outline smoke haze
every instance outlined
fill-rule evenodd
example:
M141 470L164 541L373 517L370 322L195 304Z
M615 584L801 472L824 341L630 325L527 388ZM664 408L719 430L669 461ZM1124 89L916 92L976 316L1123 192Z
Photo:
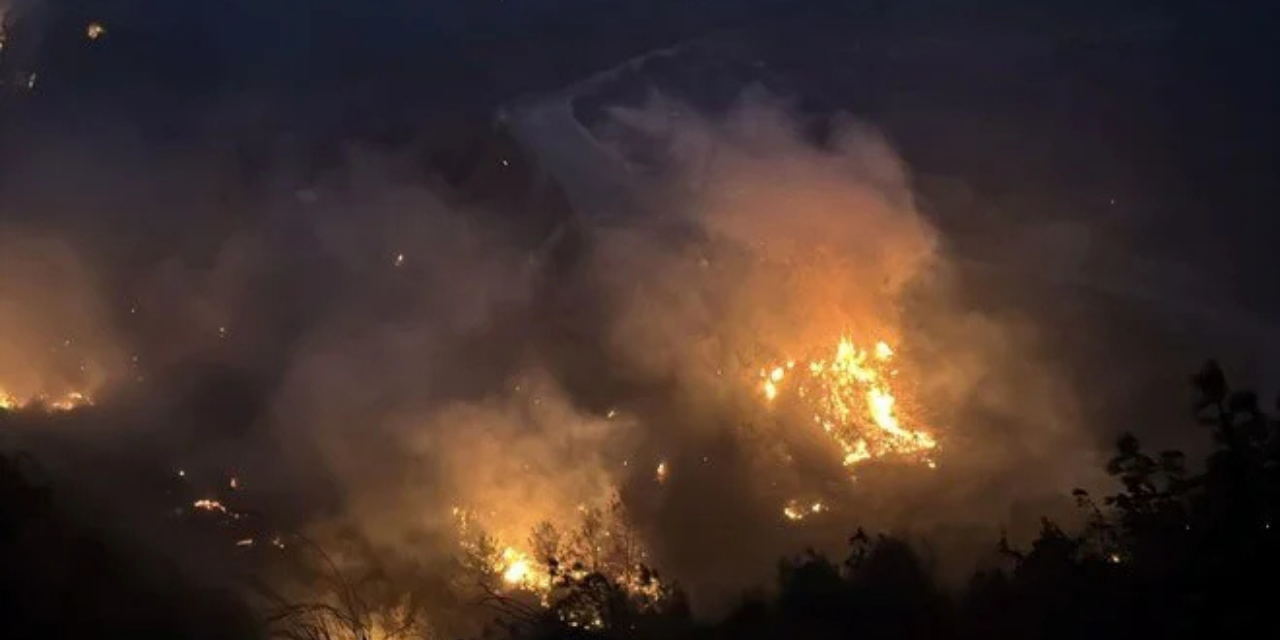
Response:
M1062 282L1095 289L1115 268L1090 272L1080 265L1101 242L1086 229L998 220L985 228L1016 249L981 249L921 203L916 176L877 124L846 114L819 119L777 96L753 89L720 113L654 92L642 105L612 105L595 129L639 186L623 215L597 217L572 211L531 152L484 116L476 134L483 148L458 155L445 134L422 142L431 161L348 140L326 129L327 113L261 141L279 122L269 103L217 110L172 139L103 117L58 130L56 117L28 130L5 126L5 175L0 193L0 400L34 407L78 392L94 404L66 418L33 410L0 419L57 470L146 468L148 473L85 489L122 531L162 548L213 582L273 567L241 560L226 536L192 539L158 515L216 494L267 521L257 542L288 531L336 548L355 539L371 556L430 573L429 596L443 621L465 608L455 584L473 527L522 549L544 522L572 531L587 514L620 509L647 562L687 589L698 612L713 615L774 575L776 558L808 546L839 554L852 529L894 530L927 542L946 576L959 576L988 557L1001 530L1028 534L1045 514L1071 521L1070 489L1103 487L1095 473L1111 424L1098 427L1095 398L1084 397L1077 368L1103 359L1110 342L1089 344L1098 316L1059 309ZM905 426L937 439L927 456L886 456L853 464L806 412L766 401L760 381L772 364L826 355L846 337L863 349L892 346L895 405ZM1015 283L975 278L975 270L1026 276ZM800 520L784 514L792 504L822 505ZM13 56L3 66L7 82L27 61ZM644 147L646 163L627 158L626 141ZM456 164L470 167L470 181L445 174ZM1110 288L1131 294L1138 287L1117 276ZM163 477L164 489L147 490L150 473Z
M567 264L548 263L539 238L522 238L507 213L450 206L432 192L379 177L393 162L360 153L342 191L317 189L270 202L251 226L234 231L200 266L176 253L147 269L136 287L142 315L164 318L135 345L103 334L95 315L71 311L102 306L90 282L50 283L11 299L28 301L5 319L49 331L47 324L23 319L37 290L71 299L39 313L86 322L77 332L109 354L144 352L156 377L129 378L131 394L175 406L154 429L192 431L156 464L237 475L264 493L262 508L306 531L351 530L387 553L448 557L457 541L455 508L474 513L486 532L519 545L544 521L571 528L581 510L621 500L656 565L682 581L698 606L717 610L744 588L768 580L774 559L806 543L837 550L852 524L936 534L938 527L978 527L987 545L1016 502L1061 496L1079 477L1089 450L1072 418L1070 393L1031 356L1035 336L999 317L962 312L947 297L947 257L931 224L914 209L909 173L881 135L849 118L835 123L825 140L811 141L780 102L750 98L721 118L666 101L615 113L616 125L637 131L660 149L663 173L651 182L642 214L597 225L566 220L587 248ZM938 470L871 462L851 479L839 452L802 416L776 415L761 402L756 371L770 361L829 347L846 335L865 345L883 339L901 350L906 419L939 437ZM821 501L833 510L812 522L788 523L781 509L794 500ZM12 332L14 349L57 339L31 328ZM27 357L34 385L51 385L53 365ZM118 357L94 376L130 377ZM33 283L32 268L19 263L7 271ZM658 464L667 465L669 480L656 481ZM9 257L38 250L27 241Z

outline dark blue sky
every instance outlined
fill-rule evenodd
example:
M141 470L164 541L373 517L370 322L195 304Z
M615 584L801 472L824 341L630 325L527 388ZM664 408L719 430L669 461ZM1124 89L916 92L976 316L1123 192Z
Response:
M644 50L718 29L742 29L764 35L789 34L802 47L809 31L822 30L821 37L854 37L880 32L967 33L1019 30L1091 31L1134 21L1136 16L1165 15L1201 33L1185 34L1188 48L1202 41L1210 48L1239 49L1251 38L1241 29L1261 29L1264 22L1251 18L1248 8L1216 8L1204 2L1048 2L916 0L910 2L805 0L703 0L695 2L663 0L469 0L465 2L394 0L351 2L320 0L181 2L170 0L36 0L47 36L76 31L90 18L107 22L116 36L104 47L120 65L109 73L132 73L134 82L154 81L176 90L228 91L248 87L315 89L361 83L452 80L461 94L497 94L571 78ZM64 50L67 64L75 57Z

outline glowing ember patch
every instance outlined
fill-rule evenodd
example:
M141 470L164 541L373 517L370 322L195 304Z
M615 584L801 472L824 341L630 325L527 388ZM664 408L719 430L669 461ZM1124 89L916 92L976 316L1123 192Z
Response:
M895 353L890 345L880 340L870 352L857 347L849 338L841 338L831 356L802 361L798 374L788 375L796 366L796 361L790 360L783 366L766 367L760 370L762 394L767 403L799 408L810 416L812 421L838 447L843 465L852 466L867 460L889 456L912 457L933 466L926 454L937 447L936 440L928 432L906 428L890 379L896 372L891 366Z
M98 22L93 22L87 25L85 33L88 40L96 40L107 34L106 33L106 29L104 25Z
M825 504L820 501L816 501L807 505L803 504L796 500L791 500L784 506L783 511L784 517L791 521L800 521L811 516L820 514L828 510Z
M0 388L0 410L15 411L30 409L41 409L51 412L69 412L93 404L92 400L82 392L70 392L54 397L43 395L27 398L21 398Z
M202 499L194 502L192 506L197 510L227 514L229 510L220 501L209 499Z
M655 472L655 478L657 482L664 483L668 476L668 467L666 462L662 461L657 466Z

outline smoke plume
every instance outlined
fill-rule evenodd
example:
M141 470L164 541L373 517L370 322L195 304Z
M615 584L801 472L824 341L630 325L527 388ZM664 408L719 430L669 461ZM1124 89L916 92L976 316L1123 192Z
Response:
M15 395L55 394L74 382L155 434L145 451L128 453L189 477L236 477L236 497L276 524L327 545L352 534L378 553L417 566L442 567L468 549L459 514L504 545L531 555L530 536L544 523L572 532L585 513L619 506L647 561L681 583L701 610L715 612L772 575L776 558L808 544L836 553L856 525L936 537L970 560L1021 503L1064 494L1082 463L1063 452L1088 453L1062 381L1034 355L1039 336L1015 319L966 308L943 239L914 204L910 174L885 137L853 119L837 120L817 136L783 104L748 96L726 116L705 114L670 100L613 112L611 123L657 150L634 215L599 220L564 214L555 233L530 237L528 223L500 204L466 204L451 189L404 183L403 160L351 149L339 174L270 191L269 197L231 201L241 210L233 225L178 193L150 206L193 207L186 234L147 238L149 260L105 267L111 278L89 279L64 246L5 236L1 382ZM885 457L856 465L806 416L772 409L761 395L761 367L834 350L843 338L869 349L881 341L895 351L897 410L908 428L929 433L939 444L928 460ZM84 372L66 371L55 346L70 337L89 350ZM119 404L96 393L113 376L128 381ZM102 298L133 301L138 311L102 314ZM105 179L85 201L120 199ZM174 170L173 182L201 186L208 179ZM511 152L488 161L500 166L529 160ZM798 522L786 514L793 502L813 512Z

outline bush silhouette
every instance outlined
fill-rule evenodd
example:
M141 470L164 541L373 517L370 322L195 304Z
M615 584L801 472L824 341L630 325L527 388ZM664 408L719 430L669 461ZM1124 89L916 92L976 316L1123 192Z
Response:
M1006 569L977 572L958 593L938 586L928 566L909 543L890 536L869 536L860 529L850 540L849 558L839 564L811 550L780 564L775 596L750 598L724 620L710 625L693 623L686 612L632 611L627 620L651 620L647 624L589 630L564 628L553 609L543 613L537 637L702 638L842 638L895 639L934 638L1188 638L1276 635L1280 626L1268 608L1278 590L1273 586L1280 563L1280 540L1272 523L1280 508L1280 434L1276 418L1261 409L1256 393L1233 390L1218 364L1210 361L1192 379L1195 420L1205 428L1213 446L1200 471L1192 474L1181 451L1148 452L1133 434L1121 434L1105 470L1118 482L1119 491L1098 501L1080 489L1073 494L1088 518L1082 530L1069 532L1047 518L1028 549L1015 549L1002 539L997 547L1009 561Z
M255 637L257 626L252 615L231 594L197 588L185 582L175 567L167 566L152 555L145 555L77 523L60 512L52 490L31 480L36 465L26 456L0 456L0 636L9 639L101 638L128 637L213 639Z
M538 548L555 575L554 598L543 604L506 599L496 590L488 592L499 622L489 632L516 639L613 638L666 640L808 638L924 639L1135 638L1274 637L1280 629L1272 610L1280 550L1274 518L1280 510L1280 431L1275 417L1262 409L1257 394L1232 389L1218 364L1211 362L1192 378L1195 418L1212 444L1203 464L1194 469L1178 451L1149 452L1133 434L1121 434L1105 470L1117 481L1117 492L1097 499L1080 489L1073 494L1087 518L1084 527L1070 531L1046 519L1034 541L1021 550L1002 540L992 542L1006 560L1005 567L978 572L959 590L939 586L929 561L904 539L855 531L845 558L835 561L812 550L780 562L773 595L754 594L719 622L695 621L678 587L671 587L660 600L637 598L611 579L610 562L630 566L629 554L590 556L590 564L561 567L555 557L590 539L565 538L550 529L540 532ZM23 639L112 637L249 638L265 634L264 618L254 616L230 594L194 588L173 567L81 525L60 511L54 491L34 480L35 463L22 455L0 456L0 637ZM284 635L330 626L310 608L279 602L290 613ZM337 637L375 635L361 615L336 618ZM607 530L607 519L596 518L576 536ZM355 611L369 609L357 598Z

